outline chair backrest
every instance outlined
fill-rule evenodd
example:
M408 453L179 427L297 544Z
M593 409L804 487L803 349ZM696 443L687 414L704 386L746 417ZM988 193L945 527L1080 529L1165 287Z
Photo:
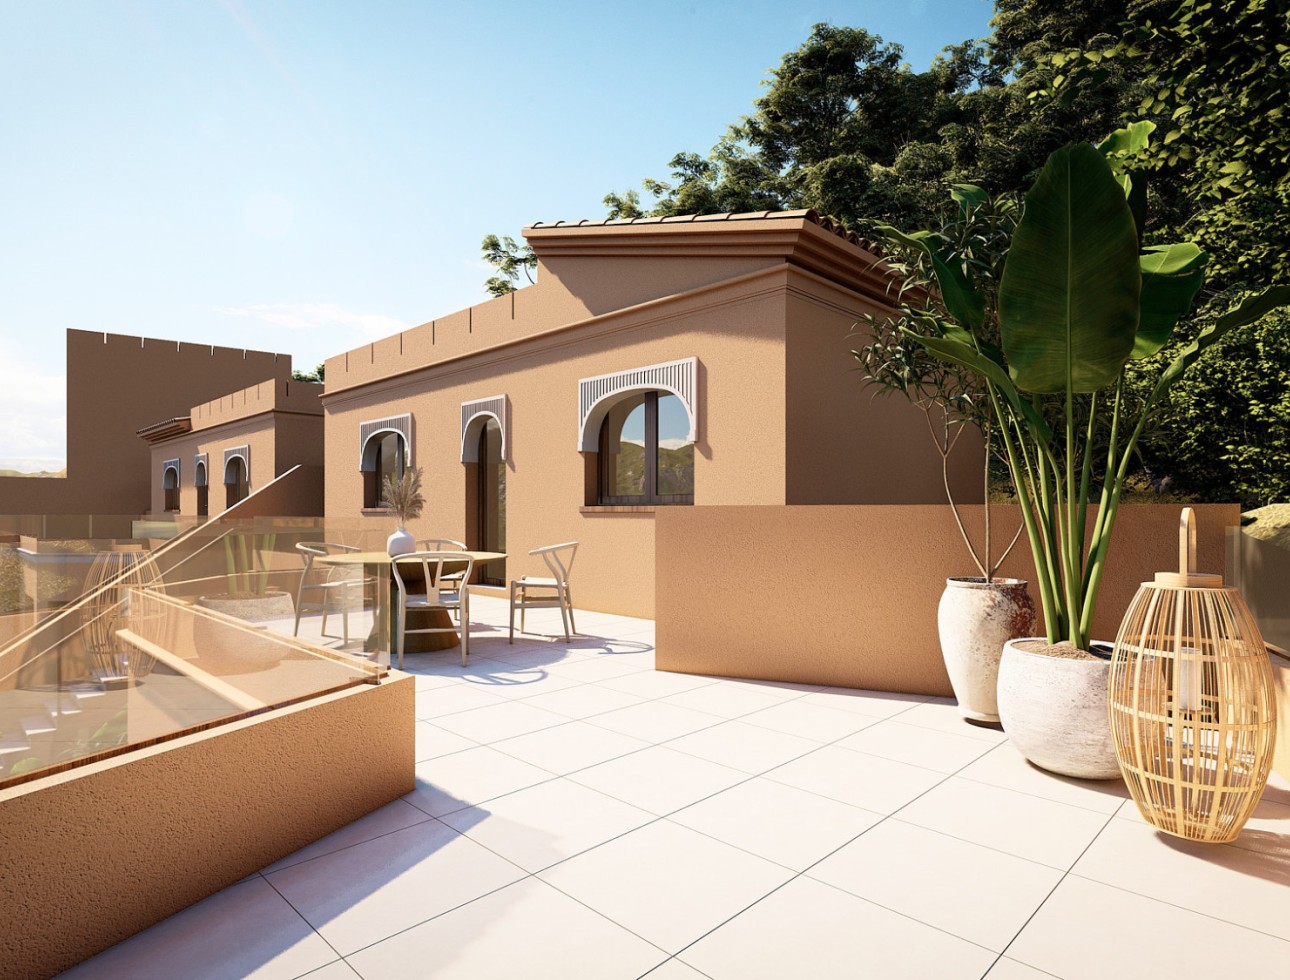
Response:
M579 542L573 541L533 549L529 551L529 555L541 555L548 568L556 580L564 584L568 583ZM567 551L567 556L561 554Z
M405 554L394 557L391 561L391 569L397 584L401 597L406 598L409 592L404 575L410 567L420 567L424 578L427 601L434 606L440 604L440 591L457 592L456 588L443 589L442 584L445 565L451 575L460 570L464 571L461 582L468 581L473 567L474 559L460 552L446 551L425 551Z
M300 554L304 563L304 575L308 576L313 569L313 562L317 558L339 553L358 552L359 548L352 546L323 542L301 542L296 544L296 549Z
M453 539L433 538L420 540L417 545L421 551L465 551L467 547L465 543Z

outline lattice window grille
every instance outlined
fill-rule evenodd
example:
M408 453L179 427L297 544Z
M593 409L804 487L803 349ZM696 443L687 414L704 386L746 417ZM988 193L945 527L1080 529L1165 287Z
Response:
M403 435L407 466L412 466L412 418L411 413L361 422L359 436L360 471L364 472L373 471L375 467L374 455L370 463L367 458L366 449L369 440L380 433L392 431Z
M681 399L686 408L690 422L688 437L691 441L697 441L697 421L696 389L697 357L685 359L587 378L579 380L579 451L596 451L599 424L588 425L589 421L598 422L604 413L596 409L608 401L616 400L616 396L638 391L653 390L669 391Z
M508 427L507 410L507 399L503 394L461 403L461 462L477 462L477 447L468 445L467 434L473 422L481 417L491 416L496 419L501 430L501 456L503 461L507 460Z

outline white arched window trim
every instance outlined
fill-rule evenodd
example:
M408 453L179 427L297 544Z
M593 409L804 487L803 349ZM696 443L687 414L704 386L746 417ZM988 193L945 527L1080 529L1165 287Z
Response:
M177 489L180 484L180 463L179 459L166 460L162 464L162 478L163 488L168 489ZM173 472L173 483L168 482L171 478Z
M580 419L577 449L582 452L597 452L601 424L612 407L627 397L649 391L665 391L677 396L685 408L689 422L688 440L697 443L697 358L686 359L582 379L579 384Z
M412 447L412 418L410 413L398 416L360 422L360 472L373 472L376 467L376 447L379 441L378 436L392 432L402 436L405 466L409 468L413 466Z
M199 488L208 486L208 454L203 453L195 455L194 480L194 485Z
M491 417L498 424L501 434L501 459L507 461L508 430L507 419L507 399L505 394L461 403L461 462L466 463L478 463L478 442L481 429Z
M248 488L251 484L251 471L249 446L243 446L224 449L224 481L225 485L233 484L235 480L230 479L230 465L233 459L240 458L243 462Z

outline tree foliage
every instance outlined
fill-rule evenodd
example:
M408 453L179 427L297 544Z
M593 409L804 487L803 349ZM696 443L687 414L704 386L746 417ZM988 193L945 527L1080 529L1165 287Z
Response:
M490 234L482 240L481 249L484 260L497 269L499 274L489 278L485 283L486 290L493 296L502 296L515 291L521 271L531 284L535 281L532 272L537 268L537 257L529 245L520 246L509 236Z

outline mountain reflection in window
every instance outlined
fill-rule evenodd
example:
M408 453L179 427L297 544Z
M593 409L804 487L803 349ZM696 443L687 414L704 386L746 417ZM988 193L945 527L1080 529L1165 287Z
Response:
M689 421L686 409L679 398L667 392L646 392L620 401L611 408L602 425L600 437L600 490L598 499L601 504L692 504L694 491L694 444L688 437Z

